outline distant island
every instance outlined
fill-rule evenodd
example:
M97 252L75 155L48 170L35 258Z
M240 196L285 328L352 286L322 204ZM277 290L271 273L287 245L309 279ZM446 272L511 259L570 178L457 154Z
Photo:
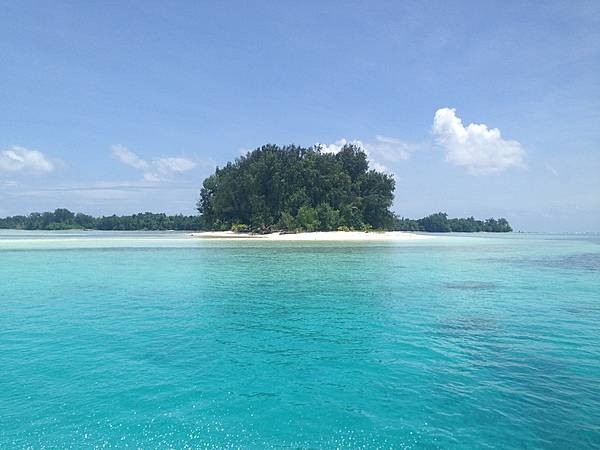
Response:
M60 208L53 212L33 213L26 216L22 215L3 218L0 218L0 229L47 230L59 230L82 229L113 231L128 231L145 230L149 231L168 230L193 231L201 229L200 217L196 215L192 216L178 215L169 216L163 213L152 213L148 212L130 215L119 216L115 215L98 217L80 213L75 214L67 209Z
M353 231L383 230L387 231L456 232L511 232L512 228L506 219L448 218L446 213L436 213L417 220L399 217L390 211L395 184L392 176L369 168L367 157L363 149L348 143L337 154L323 153L318 146L309 148L267 145L253 151L220 169L204 180L197 206L200 215L170 215L149 212L119 216L115 215L96 217L62 208L54 211L0 218L0 229L49 230L87 229L119 231L160 230L196 231L200 230L266 233L274 232Z

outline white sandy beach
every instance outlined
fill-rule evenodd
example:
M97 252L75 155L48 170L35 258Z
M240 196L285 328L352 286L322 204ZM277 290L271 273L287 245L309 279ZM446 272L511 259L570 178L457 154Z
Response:
M434 236L399 231L387 232L335 231L323 232L308 232L292 234L286 234L274 233L262 235L258 234L241 233L237 233L230 231L222 232L205 232L191 233L191 236L202 239L258 239L274 241L412 241L434 239Z

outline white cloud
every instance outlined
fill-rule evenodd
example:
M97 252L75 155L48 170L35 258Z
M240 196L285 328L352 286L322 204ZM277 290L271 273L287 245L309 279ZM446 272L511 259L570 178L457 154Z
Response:
M358 140L349 141L343 138L331 144L323 144L319 143L315 144L318 148L319 147L322 153L335 154L339 153L345 145L351 144L355 145L364 149L364 146L362 142Z
M380 161L391 163L395 163L409 159L412 152L416 151L420 146L408 143L399 139L382 136L377 135L373 142L365 142L358 140L354 140L350 141L343 138L331 144L317 144L323 153L337 154L345 145L350 144L356 145L364 150L367 155L370 167L371 168L381 172L393 173Z
M318 147L322 153L335 154L339 153L345 145L351 144L359 147L366 153L370 168L378 171L389 172L389 170L382 164L376 161L372 158L371 153L368 147L363 142L359 140L355 140L349 141L344 138L330 144L324 144L318 143L314 145Z
M190 170L196 166L194 162L188 159L181 157L168 157L164 158L159 158L153 161L154 165L160 173L168 173L172 172L181 173Z
M487 125L471 123L465 127L460 118L456 116L456 109L443 108L436 110L433 126L433 130L437 143L446 151L446 160L456 165L464 167L472 174L498 173L511 167L524 167L525 151L519 142L512 140L506 140L502 138L500 130L496 128L489 129Z
M17 146L14 146L9 149L0 151L0 171L14 172L21 171L28 171L40 173L48 173L54 171L56 167L44 154L36 150L29 150L25 148Z
M143 174L143 178L145 181L152 182L157 182L161 181L161 177L155 172L147 172Z
M141 158L135 153L122 145L118 144L111 147L112 154L118 158L121 162L134 168L143 171L143 180L150 182L158 182L169 178L175 174L179 174L190 170L196 167L196 163L189 159L182 157L169 157L157 158L149 162Z
M409 143L396 138L388 137L377 135L374 142L370 142L365 144L370 153L374 155L379 159L382 159L388 162L398 162L410 159L412 152L416 151L419 147L418 145Z
M122 145L118 144L112 146L111 150L114 156L118 158L122 163L128 165L132 167L140 170L144 170L148 169L149 165L147 162L140 158L136 154Z

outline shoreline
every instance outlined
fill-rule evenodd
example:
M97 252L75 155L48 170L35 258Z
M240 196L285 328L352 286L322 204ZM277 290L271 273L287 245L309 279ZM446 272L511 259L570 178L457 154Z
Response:
M197 232L188 234L194 238L215 240L258 240L281 241L415 241L435 239L437 236L432 236L400 231L371 232L355 231L329 231L307 232L284 234L276 233L264 234L238 233L231 231L224 231L220 232L212 231L207 232Z

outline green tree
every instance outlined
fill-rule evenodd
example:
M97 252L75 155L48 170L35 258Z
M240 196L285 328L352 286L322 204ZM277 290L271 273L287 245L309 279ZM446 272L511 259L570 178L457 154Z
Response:
M230 228L233 223L248 223L254 231L298 226L306 229L329 230L344 226L360 229L365 225L380 228L390 225L392 216L389 210L393 199L394 181L390 176L369 170L366 154L356 145L345 145L337 155L320 152L320 147L304 148L294 146L280 147L272 145L265 145L226 165L204 180L197 206L203 221L209 229Z
M447 215L446 213L440 213L433 214L419 220L420 226L424 231L431 232L448 232L452 231L448 222Z
M300 208L296 217L296 221L299 226L303 229L307 231L316 231L319 227L320 224L318 219L316 210L308 205L305 205Z

